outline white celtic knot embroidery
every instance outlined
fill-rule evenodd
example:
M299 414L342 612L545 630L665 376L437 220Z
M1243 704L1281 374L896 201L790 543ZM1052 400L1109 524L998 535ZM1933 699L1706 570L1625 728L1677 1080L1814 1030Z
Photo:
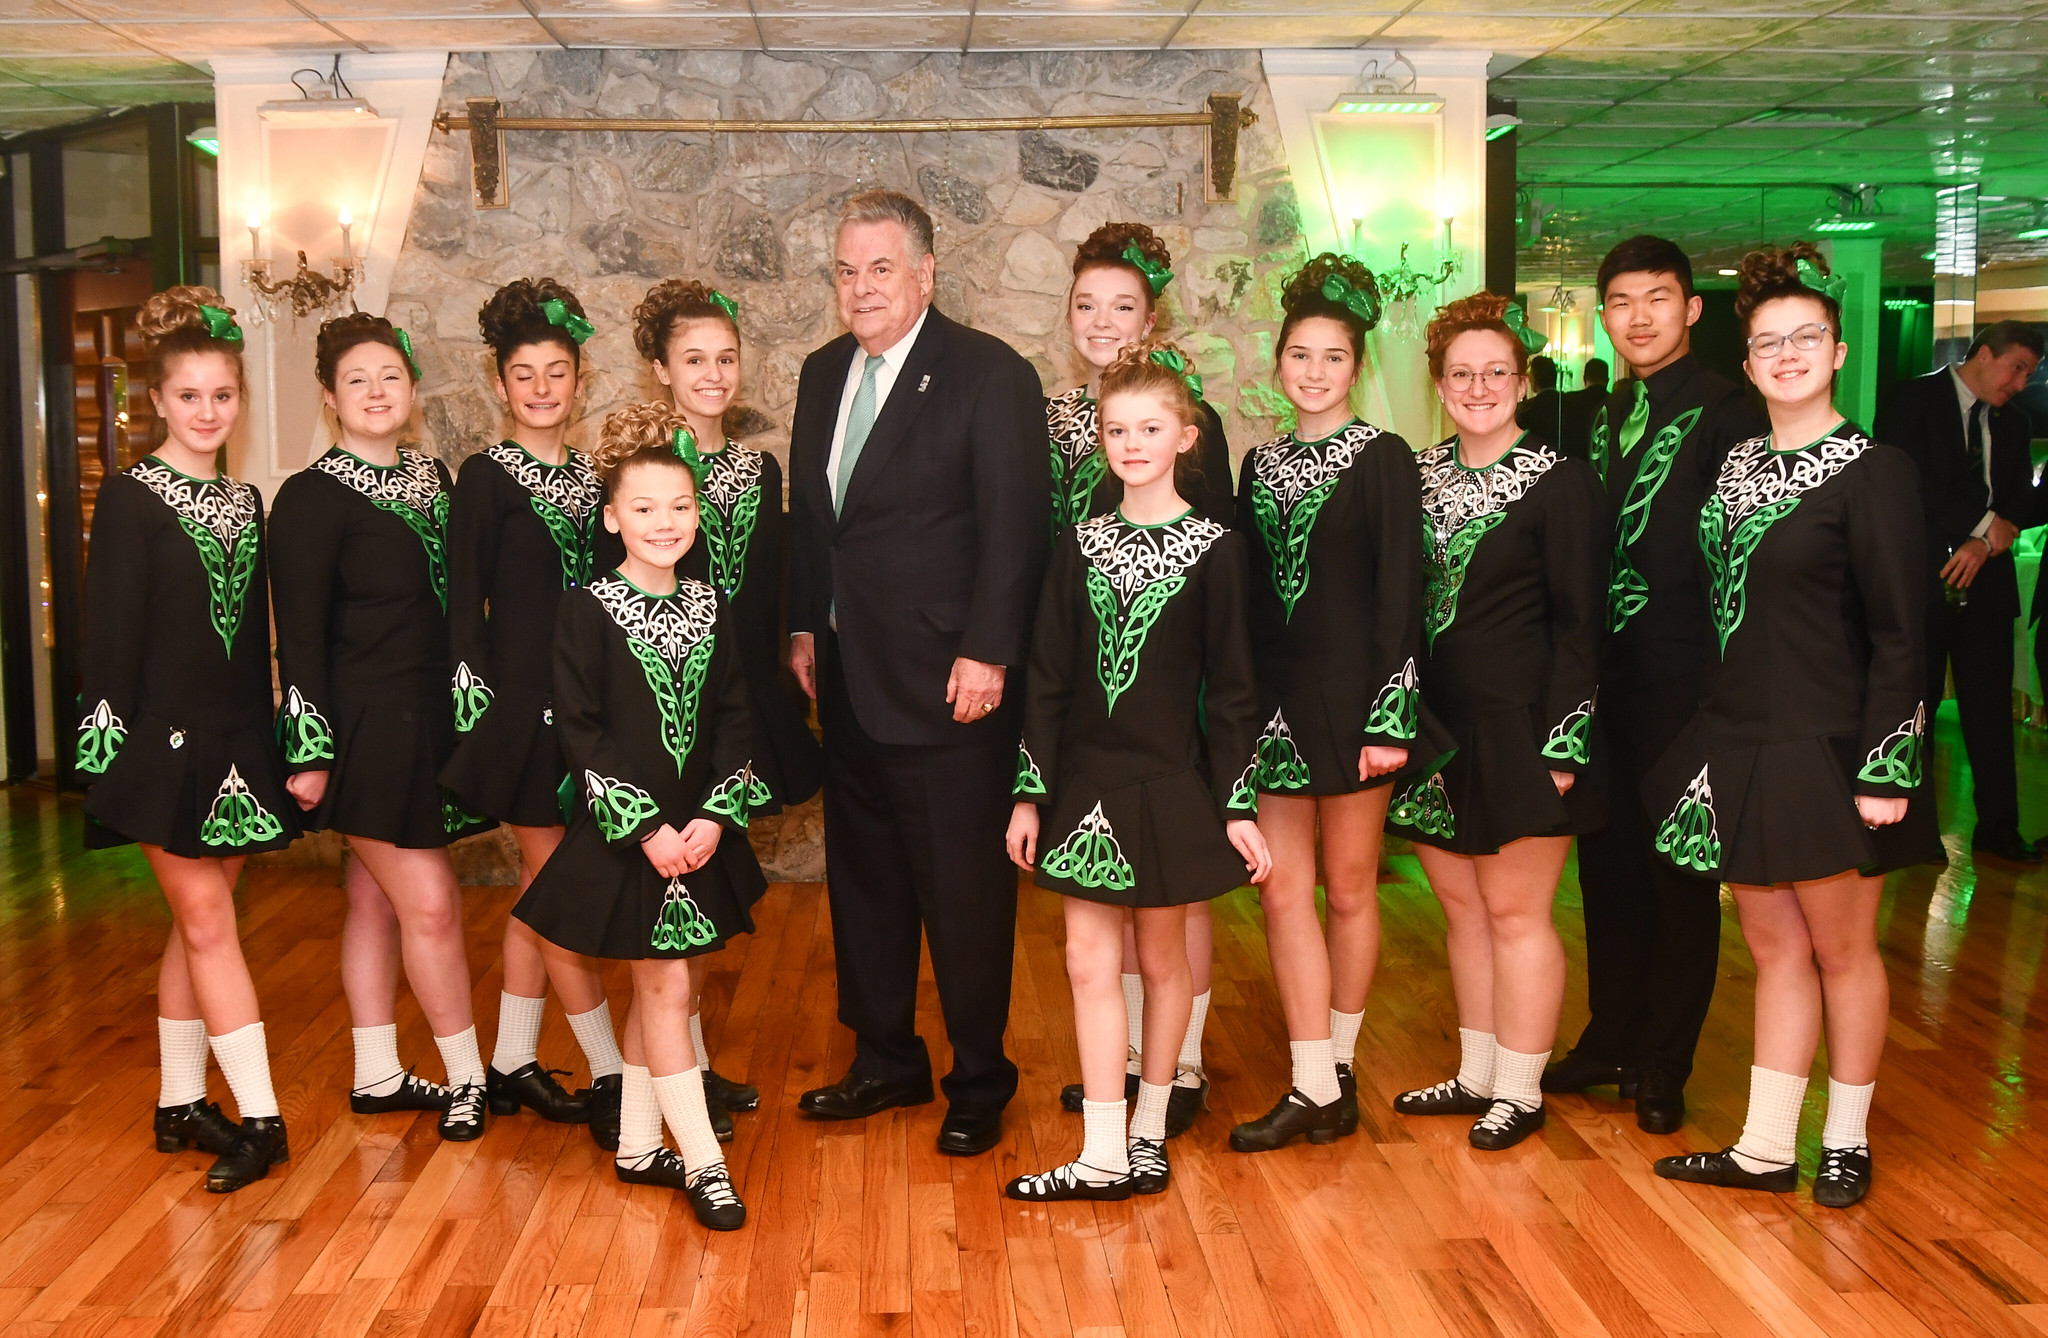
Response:
M1228 531L1225 526L1191 515L1158 527L1136 527L1110 513L1077 525L1076 534L1083 556L1108 580L1120 599L1127 602L1138 592L1159 581L1180 575L1192 567L1215 541Z
M1284 512L1290 511L1303 497L1349 468L1368 444L1383 434L1380 429L1364 422L1356 422L1321 442L1301 444L1289 433L1253 449L1248 460L1257 478L1267 485Z
M328 474L373 501L401 503L430 519L435 518L435 501L443 492L440 473L433 458L421 452L401 448L398 463L390 467L375 466L335 447L313 463L309 468Z
M1436 553L1441 561L1453 536L1470 521L1499 512L1522 497L1560 458L1546 446L1533 450L1517 445L1498 461L1482 469L1470 469L1458 463L1455 438L1419 453L1424 509L1429 516Z
M256 518L258 491L251 485L223 476L208 481L182 475L150 456L128 469L128 475L146 486L180 517L208 531L230 555L245 527Z
M553 505L579 524L602 505L603 494L602 484L584 455L574 450L569 451L568 461L563 466L549 466L513 443L500 442L485 449L484 454L500 465L511 478L530 493Z
M1048 402L1048 429L1050 440L1057 445L1070 467L1093 454L1097 448L1098 430L1098 405L1087 396L1084 386L1051 398Z
M1769 436L1751 439L1734 447L1722 465L1715 489L1724 504L1728 530L1764 507L1810 491L1827 482L1871 447L1871 438L1848 428L1798 451L1783 452L1771 450Z
M704 498L728 516L744 495L759 483L763 466L762 453L738 445L728 439L724 448L717 455L704 455L705 467L700 485Z
M628 636L653 648L668 664L672 672L679 672L690 650L715 629L717 606L715 593L709 585L693 579L680 579L677 595L665 598L646 595L621 578L607 577L593 582L588 588L599 599L612 619Z

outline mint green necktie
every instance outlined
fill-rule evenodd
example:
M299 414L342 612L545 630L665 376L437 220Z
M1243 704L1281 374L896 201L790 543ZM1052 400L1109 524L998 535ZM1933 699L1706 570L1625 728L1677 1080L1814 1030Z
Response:
M1621 455L1626 458L1645 435L1650 409L1646 382L1638 378L1634 383L1634 402L1621 430L1618 443Z
M841 510L848 484L874 423L877 412L877 373L886 360L880 355L868 355L863 368L862 377L848 414L834 486L835 515Z

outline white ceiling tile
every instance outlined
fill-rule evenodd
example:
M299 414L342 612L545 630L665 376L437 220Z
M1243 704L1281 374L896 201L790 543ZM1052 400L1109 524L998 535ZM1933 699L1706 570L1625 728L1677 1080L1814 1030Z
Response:
M775 16L815 16L828 24L869 19L888 21L906 19L919 20L930 14L967 15L973 7L968 0L874 0L870 3L857 3L852 0L753 0L752 10L764 18Z
M341 23L391 19L411 20L432 19L457 19L528 16L528 12L519 0L346 0L297 0L298 4L319 19Z
M532 47L559 47L537 20L523 14L516 18L435 18L359 20L334 20L332 26L354 41L376 52L430 49L477 50Z
M746 0L536 0L535 7L541 17L552 19L557 17L649 19L660 20L668 18L712 15L752 17Z
M556 16L547 17L548 26L570 45L639 48L725 49L758 47L761 39L753 18L742 14L601 18Z
M307 19L236 22L186 22L122 23L118 30L139 43L160 51L198 56L229 51L268 50L346 49L349 43L327 27Z
M55 0L0 0L0 21L41 19L57 21L77 18L76 12Z
M98 25L74 21L61 23L25 22L0 22L0 51L9 56L100 53L105 52L141 52L146 50L136 42Z
M953 14L904 14L884 11L881 17L771 16L763 12L758 22L769 49L854 50L960 49L967 39L968 19L964 10Z
M1543 51L1568 39L1596 20L1580 17L1541 19L1500 15L1415 12L1395 20L1378 34L1377 40L1395 44L1460 45L1481 45Z
M1175 37L1174 45L1214 48L1255 48L1265 45L1309 48L1320 47L1353 47L1366 43L1394 17L1376 11L1384 6L1375 3L1369 9L1342 15L1280 17L1267 18L1208 13L1206 5L1186 20Z
M972 25L971 44L975 50L1084 48L1156 48L1164 41L1179 19L1170 15L1080 15L1066 16L1002 14L977 16Z

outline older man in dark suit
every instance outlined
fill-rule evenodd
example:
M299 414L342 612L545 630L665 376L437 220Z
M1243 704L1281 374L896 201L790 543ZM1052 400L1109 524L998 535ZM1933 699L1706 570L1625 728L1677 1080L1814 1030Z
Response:
M939 1151L968 1156L993 1147L1018 1074L1004 1050L1014 944L1016 877L1003 852L1023 686L1007 675L1023 664L1048 541L1049 509L1042 388L1033 368L1009 346L933 310L933 224L921 206L896 192L870 191L846 201L834 245L838 312L848 332L810 355L801 372L791 437L791 667L819 704L826 763L824 791L827 875L838 972L839 1017L858 1037L854 1060L843 1080L803 1094L799 1108L816 1118L849 1119L933 1099L930 1056L913 1023L921 935L928 940L954 1063L941 1083L950 1103L938 1140Z
M1975 337L1963 361L1896 385L1880 406L1873 428L1876 439L1908 451L1919 466L1928 542L1927 570L1937 592L1929 605L1929 702L1938 702L1950 667L1974 783L1977 816L1972 848L2024 865L2040 862L2040 853L2020 833L2011 701L2014 661L2014 620L2020 613L2016 571L2010 548L2019 530L2044 520L2032 481L2030 431L2026 414L2008 403L2040 365L2044 344L2041 332L2017 321L1990 325Z

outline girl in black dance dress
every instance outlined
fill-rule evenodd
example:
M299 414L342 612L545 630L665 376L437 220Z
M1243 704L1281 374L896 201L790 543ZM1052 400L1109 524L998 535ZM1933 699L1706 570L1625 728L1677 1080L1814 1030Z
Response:
M106 480L97 497L86 583L86 634L76 766L88 780L86 844L92 849L139 842L172 910L172 926L159 973L160 1093L154 1121L158 1150L172 1153L195 1144L217 1155L205 1187L223 1193L260 1179L290 1153L276 1100L256 993L239 942L232 891L248 854L284 847L300 833L270 724L269 614L261 497L255 488L219 473L220 451L234 430L244 398L241 331L213 289L182 285L151 297L136 321L151 350L151 399L168 437L150 456ZM209 1043L237 1101L239 1127L206 1098Z
M1186 946L1186 908L1265 877L1270 861L1257 825L1253 782L1257 700L1245 614L1246 561L1239 536L1195 513L1176 489L1175 465L1200 437L1193 394L1182 378L1186 359L1171 345L1132 344L1104 376L1101 401L1102 447L1124 490L1117 510L1074 526L1056 543L1040 599L1028 670L1025 725L1007 845L1011 859L1064 898L1070 978L1084 1085L1084 1143L1078 1159L1009 1184L1009 1196L1025 1200L1119 1199L1166 1189L1170 1171L1164 1143L1167 1105L1193 998ZM1144 985L1142 1074L1127 1131L1123 1076L1128 1006L1116 984L1126 918L1134 921Z
M563 838L560 793L568 779L553 721L551 669L555 614L564 592L579 588L616 562L617 541L599 523L603 489L587 458L566 443L581 386L580 344L594 332L574 294L552 279L518 279L498 290L478 316L497 365L494 389L514 420L514 435L464 460L448 512L448 577L453 703L458 743L440 778L466 809L507 824L520 850L522 891ZM622 1063L601 976L591 959L551 949L514 916L505 927L499 1026L485 1085L493 1114L514 1114L523 1105L556 1122L587 1122L599 1147L616 1149ZM548 983L552 980L592 1074L592 1089L571 1097L539 1063L537 1048Z
M355 312L322 324L315 366L338 443L280 487L274 508L272 570L282 702L279 724L291 790L312 829L333 829L349 837L348 912L342 938L342 975L352 1020L356 1064L350 1107L357 1113L438 1109L442 1138L468 1142L484 1133L486 1095L470 1002L470 977L462 941L460 892L446 846L490 824L467 813L438 782L457 732L449 695L445 527L451 486L444 464L415 449L401 449L418 376L409 338L383 318ZM394 1010L401 953L409 983L426 1016L446 1066L446 1087L416 1079L399 1061Z
M1732 448L1699 519L1699 538L1719 659L1697 715L1644 780L1646 811L1663 817L1655 848L1676 866L1728 882L1757 968L1755 1048L1747 1118L1740 1141L1722 1152L1660 1159L1658 1175L1701 1183L1789 1192L1797 1186L1795 1133L1822 1027L1828 1040L1829 1102L1813 1199L1822 1206L1848 1207L1867 1193L1873 1171L1865 1124L1888 1024L1888 984L1877 946L1877 919L1886 871L1944 860L1923 763L1926 728L1922 508L1911 458L1846 423L1832 403L1835 375L1847 358L1835 285L1817 249L1803 242L1787 250L1766 247L1743 258L1736 312L1746 335L1745 371L1764 396L1771 432Z
M1478 1149L1506 1149L1542 1126L1540 1078L1555 1037L1565 986L1566 958L1551 909L1572 835L1593 827L1602 815L1595 786L1585 784L1606 596L1608 518L1596 474L1585 460L1564 458L1514 422L1530 351L1519 308L1485 292L1446 305L1429 325L1429 369L1458 434L1419 455L1429 548L1422 700L1449 731L1457 752L1439 772L1400 786L1389 814L1389 828L1411 839L1448 922L1448 947L1463 1059L1455 1078L1396 1098L1401 1113L1477 1115L1469 1140Z
M621 1133L614 1166L621 1181L680 1187L704 1226L731 1231L746 1219L709 1120L701 1062L689 1029L691 958L719 949L731 934L752 931L749 909L766 887L745 834L752 777L748 693L736 626L717 589L676 569L698 533L695 443L670 407L657 402L609 415L594 460L607 489L603 523L624 541L619 567L563 600L557 621L554 702L564 751L576 782L578 803L565 839L513 911L544 939L566 950L633 964L634 1000L626 1021ZM661 1145L663 1117L677 1138L680 1156Z

